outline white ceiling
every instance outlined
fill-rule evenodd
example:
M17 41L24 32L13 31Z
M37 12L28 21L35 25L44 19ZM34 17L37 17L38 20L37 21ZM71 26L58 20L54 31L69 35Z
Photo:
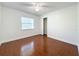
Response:
M21 11L27 12L32 14L40 16L49 12L61 9L62 8L68 7L74 5L78 3L76 2L40 2L41 7L42 6L40 10L39 11L35 11L34 6L33 8L33 3L31 2L2 2L2 3L4 6L12 8L17 9Z

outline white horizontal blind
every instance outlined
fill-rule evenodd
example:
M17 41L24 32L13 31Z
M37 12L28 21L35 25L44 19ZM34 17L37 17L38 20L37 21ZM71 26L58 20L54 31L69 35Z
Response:
M27 29L33 29L34 27L34 19L25 17L23 17L21 18L22 30Z

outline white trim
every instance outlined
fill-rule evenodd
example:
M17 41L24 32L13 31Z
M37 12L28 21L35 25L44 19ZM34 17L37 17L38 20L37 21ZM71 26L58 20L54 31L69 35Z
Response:
M12 41L17 40L24 38L31 37L29 36L24 36L20 37L14 38L11 39L0 42L0 46L3 42L4 43ZM36 34L34 35L30 35L33 36L38 35L40 34Z
M76 45L78 49L78 55L79 53L79 45L74 43L66 42L68 41L60 40L61 39L59 38L54 36L48 35L48 37L52 38L57 39L64 42L74 45Z
M64 39L61 40L61 38L50 35L48 35L48 37L56 39L64 42L74 45L78 46L78 44L69 42L64 40Z

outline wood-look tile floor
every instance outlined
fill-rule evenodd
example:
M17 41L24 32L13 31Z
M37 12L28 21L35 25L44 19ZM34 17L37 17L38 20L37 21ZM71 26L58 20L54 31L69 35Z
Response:
M35 35L37 36L34 36L26 38L13 41L5 43L3 43L0 47L0 56L77 56L78 55L78 51L77 46L63 42L50 38L48 38L45 34L44 36L40 35Z

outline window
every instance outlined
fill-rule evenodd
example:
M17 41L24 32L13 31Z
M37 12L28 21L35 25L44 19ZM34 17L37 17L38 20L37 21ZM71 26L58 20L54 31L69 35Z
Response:
M23 17L21 18L22 30L27 29L33 29L34 27L34 19L25 17Z

